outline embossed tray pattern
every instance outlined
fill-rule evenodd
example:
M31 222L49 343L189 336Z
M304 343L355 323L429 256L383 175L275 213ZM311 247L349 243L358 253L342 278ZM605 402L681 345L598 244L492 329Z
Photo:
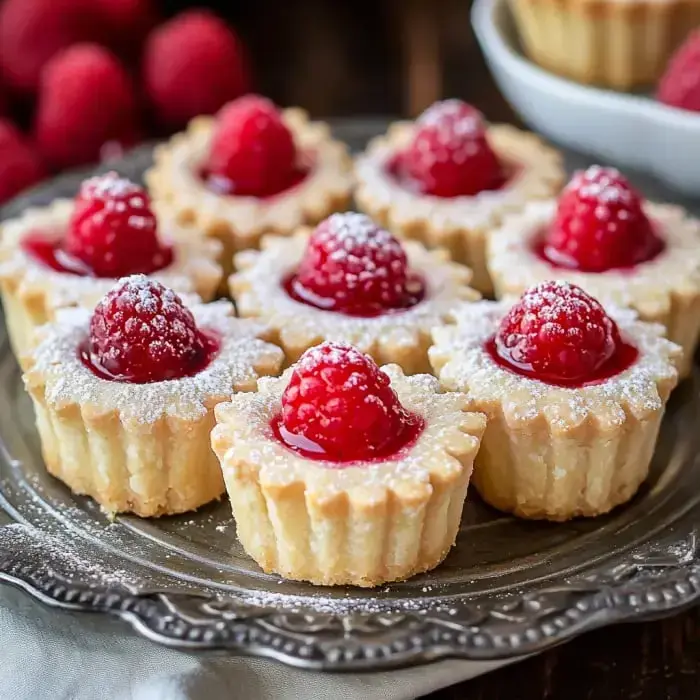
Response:
M505 658L541 650L601 625L664 616L694 603L700 596L700 548L696 526L700 521L700 471L697 422L700 406L700 378L689 379L674 393L665 419L649 480L631 503L600 519L560 524L518 522L486 507L472 490L469 495L456 548L437 571L377 590L325 589L284 581L261 572L238 545L227 502L217 503L194 514L150 521L125 516L109 523L90 500L75 496L44 472L30 406L3 330L0 345L0 507L0 579L20 587L50 606L109 614L127 621L137 632L157 642L185 649L215 649L271 657L299 667L334 670L370 670L426 662L447 656L481 659ZM29 193L1 212L3 217L73 191L82 174L70 174ZM357 149L385 123L352 122L338 125L337 133ZM148 146L132 153L116 165L122 173L138 178L151 159ZM652 197L671 198L647 180L636 183ZM577 167L586 161L571 155L568 165Z

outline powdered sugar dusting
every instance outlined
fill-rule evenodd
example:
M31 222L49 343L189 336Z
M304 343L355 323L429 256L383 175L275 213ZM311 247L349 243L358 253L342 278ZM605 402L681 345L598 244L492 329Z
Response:
M476 450L485 425L484 417L479 414L464 413L468 398L458 393L440 393L439 382L430 375L405 376L396 365L383 366L403 408L424 418L424 427L416 442L384 461L350 465L343 469L326 469L321 461L307 459L292 452L271 435L270 422L281 410L282 395L290 380L294 367L289 368L280 378L262 378L255 393L237 394L227 403L217 408L217 431L225 432L232 446L229 455L234 461L253 465L260 470L259 482L288 484L298 480L304 480L307 494L330 494L355 487L368 488L379 486L397 488L410 484L427 484L434 469L445 475L463 468L452 455Z
M220 351L201 372L192 376L147 384L130 384L102 379L89 370L79 358L77 348L87 335L89 315L82 311L65 312L59 315L58 322L42 329L43 339L33 354L33 367L25 374L25 384L45 384L46 401L55 406L73 403L99 411L118 411L122 419L147 424L153 423L164 416L195 418L205 414L212 402L226 400L238 385L253 388L259 368L267 368L272 373L278 371L283 359L282 350L257 338L266 328L257 322L234 318L232 304L221 300L212 304L195 306L191 309L200 330L212 329L220 338Z
M643 206L646 216L654 222L664 237L665 250L651 260L637 264L631 271L611 270L593 273L552 266L535 252L535 246L544 228L550 225L556 214L557 204L555 200L529 203L522 213L508 217L501 228L493 232L490 239L488 260L497 293L501 296L518 296L529 286L543 281L557 279L566 280L581 287L603 303L637 309L643 317L649 317L649 310L657 309L663 313L675 306L671 299L677 292L700 294L700 221L689 218L681 207L646 202Z
M443 198L421 194L404 187L388 174L387 166L397 152L404 150L413 138L415 127L414 123L396 123L386 135L372 140L364 153L356 159L356 173L358 184L356 199L368 212L387 212L392 230L409 227L417 222L434 232L436 236L462 230L480 230L497 224L507 212L520 210L528 200L552 196L563 178L563 171L559 156L555 151L544 146L537 138L506 125L490 125L486 131L489 144L501 161L519 164L519 170L502 188L494 190L484 190L473 196L462 196Z
M23 250L20 244L23 238L32 231L41 231L49 237L62 238L75 208L73 200L57 199L46 207L27 210L21 217L2 223L2 238L0 242L0 279L17 280L22 292L32 296L42 297L47 311L52 312L56 309L68 306L83 306L91 308L116 284L116 279L99 278L63 273L45 266ZM173 259L170 265L153 273L150 277L179 292L190 294L206 290L209 295L216 287L221 275L221 269L216 261L221 249L219 242L185 234L174 222L156 207L163 241L173 245Z
M107 200L123 199L130 197L129 203L136 208L143 208L146 204L145 190L125 177L120 177L118 173L114 171L92 177L87 179L83 182L81 190L85 193L92 197Z

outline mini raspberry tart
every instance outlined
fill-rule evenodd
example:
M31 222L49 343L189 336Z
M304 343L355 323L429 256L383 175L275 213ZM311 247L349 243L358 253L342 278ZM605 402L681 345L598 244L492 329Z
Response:
M345 145L331 138L327 124L309 121L306 113L298 109L279 110L268 100L251 94L229 103L214 117L196 117L185 132L175 135L169 142L155 149L155 165L145 176L154 199L166 202L179 222L193 226L206 235L219 239L224 245L222 260L226 273L231 271L231 260L236 251L258 247L262 233L269 232L287 234L300 225L316 223L335 211L342 210L349 204L353 182L351 161Z
M48 471L69 486L74 493L92 496L109 515L126 512L151 517L190 511L220 497L225 490L220 469L210 446L210 433L214 423L214 407L236 392L254 390L258 376L278 373L284 358L280 349L258 338L266 331L260 324L235 318L233 306L227 300L187 307L179 295L141 274L123 279L99 302L93 313L85 309L64 309L58 312L56 322L38 330L39 341L27 361L24 381L34 405L43 454Z
M472 466L486 424L484 415L469 411L466 395L440 393L437 381L430 375L405 376L396 364L380 368L367 356L348 345L325 343L309 350L278 379L260 379L257 393L235 395L230 403L220 404L216 410L217 424L212 433L212 446L220 459L237 526L238 536L246 551L267 572L324 585L372 586L405 578L437 567L455 543Z
M46 207L27 210L21 217L3 224L0 245L0 285L11 341L16 354L20 355L30 348L35 328L53 319L57 308L80 306L92 308L119 278L133 274L146 274L181 292L198 294L206 302L213 297L220 283L222 271L217 261L220 251L219 243L191 236L180 227L161 209L152 206L145 190L129 181L112 172L85 180L75 200L59 199Z
M566 282L550 281L527 290L514 305L504 301L463 305L454 315L455 325L435 329L430 358L435 372L445 390L467 392L475 409L488 415L488 425L475 464L474 483L481 496L494 507L527 518L563 521L576 517L600 515L631 499L647 476L665 406L677 380L682 348L663 337L663 326L640 321L632 310L609 307L607 311L582 289Z
M474 285L482 294L490 294L492 289L485 258L485 243L491 229L498 225L506 213L519 210L530 200L553 197L558 191L564 178L560 155L545 145L534 135L507 125L487 125L478 110L458 100L453 99L433 104L415 123L401 122L393 124L386 134L371 141L366 151L356 161L357 190L355 196L358 206L394 233L404 238L417 239L429 247L445 247L455 261L466 264L474 270Z
M691 218L678 206L645 202L616 169L593 166L586 171L576 173L558 200L530 203L522 213L508 218L489 240L488 261L497 297L516 296L532 285L548 279L567 280L582 287L602 302L634 309L643 320L664 325L671 340L682 346L684 353L680 376L688 375L700 332L700 221Z
M260 318L272 329L276 342L284 349L288 362L294 362L309 348L324 340L348 343L369 354L380 364L397 363L408 374L430 371L427 354L432 328L444 322L452 308L463 301L476 300L480 295L468 286L471 275L470 269L450 261L446 252L441 250L429 251L417 242L401 242L362 213L335 213L312 231L304 227L290 237L264 237L261 251L244 251L235 258L239 272L230 277L230 288L240 316Z

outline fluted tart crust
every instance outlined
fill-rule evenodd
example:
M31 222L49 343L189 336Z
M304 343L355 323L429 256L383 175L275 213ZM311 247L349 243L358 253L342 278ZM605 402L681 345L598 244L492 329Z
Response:
M236 256L237 272L229 278L230 290L241 316L261 319L272 330L274 339L284 350L288 362L294 362L309 348L323 341L331 341L351 344L380 364L399 364L407 374L429 371L427 351L431 341L430 333L433 327L444 323L451 310L460 302L478 300L481 296L470 287L471 271L464 266L451 262L445 250L428 250L417 242L408 241L403 244L410 269L421 276L425 285L425 297L413 307L371 317L358 317L315 307L292 298L284 288L283 281L297 269L306 249L312 230L303 226L290 237L265 236L260 251L244 251Z
M514 170L511 178L501 189L482 192L476 195L445 198L421 194L405 188L388 173L387 167L393 157L411 142L415 127L412 122L397 122L390 127L386 134L372 139L365 152L356 159L357 188L355 198L358 207L396 235L409 239L416 239L428 247L445 247L455 261L468 265L474 271L473 286L483 294L491 294L491 284L486 267L485 248L490 231L499 224L506 213L520 210L529 200L550 198L559 191L565 178L560 154L545 144L535 135L508 125L491 125L486 129L489 143L501 161Z
M223 245L221 261L226 272L230 274L233 255L238 251L258 247L262 234L269 232L288 234L300 225L317 223L335 211L345 210L350 202L353 184L352 163L346 145L332 138L326 123L310 121L306 112L300 109L282 110L282 118L292 133L299 153L311 161L311 170L301 183L275 196L264 198L222 195L211 191L201 180L197 172L207 159L215 127L215 117L201 116L191 121L186 131L173 136L168 143L158 146L154 151L154 166L146 173L145 178L153 198L166 204L180 223L193 227L200 234L218 239Z
M31 349L36 328L55 319L57 310L68 307L94 308L97 303L117 282L115 278L98 278L65 273L52 269L23 250L21 242L31 232L39 231L48 237L54 236L59 240L64 234L74 209L74 201L69 199L58 199L45 207L28 209L20 217L3 223L0 229L0 286L10 339L15 354L20 357ZM161 207L153 206L159 225L159 236L164 243L172 245L174 254L172 263L148 276L177 291L198 296L206 302L213 298L222 278L222 270L217 261L221 248L219 242L203 240L182 229Z
M557 201L531 202L522 213L508 217L501 228L493 233L489 240L487 259L497 298L518 296L532 285L548 280L564 280L577 285L605 304L633 308L642 320L664 325L669 339L683 347L683 358L680 368L681 377L687 376L691 370L694 352L700 337L700 221L689 217L683 208L673 205L644 202L644 213L657 227L666 247L659 255L630 269L590 273L552 265L535 252L537 240L556 217Z
M641 322L631 310L607 308L609 314L617 324L623 341L633 344L639 353L635 362L624 371L599 383L566 389L519 375L497 365L483 345L497 330L510 305L505 302L482 302L462 306L454 316L455 325L436 329L429 357L444 389L468 393L475 409L488 415L488 425L475 464L473 482L483 498L496 508L526 518L563 521L579 516L597 516L631 499L647 476L666 402L677 383L681 349L664 337L661 325Z
M289 579L309 581L321 585L354 585L368 587L406 578L434 568L445 558L456 539L472 466L485 426L485 416L469 411L467 398L460 394L440 394L437 381L429 375L405 376L397 365L383 367L404 408L423 417L425 426L417 440L386 461L341 465L308 459L290 450L271 435L270 420L281 411L281 397L293 370L289 368L280 379L260 379L257 393L235 395L230 403L221 404L216 410L217 424L212 433L212 445L220 460L240 539L246 551L267 572L276 572Z
M224 488L220 467L210 445L210 433L214 423L214 407L235 392L254 390L258 376L278 373L284 357L280 349L258 338L266 330L259 323L235 318L230 302L222 301L190 307L199 328L214 330L220 341L220 351L202 371L192 377L142 384L112 381L98 377L80 360L78 347L88 334L89 313L79 308L59 311L56 323L45 326L38 332L40 341L28 359L23 380L34 405L44 460L49 472L69 486L74 493L93 497L109 515L126 512L149 518L192 510L222 496Z

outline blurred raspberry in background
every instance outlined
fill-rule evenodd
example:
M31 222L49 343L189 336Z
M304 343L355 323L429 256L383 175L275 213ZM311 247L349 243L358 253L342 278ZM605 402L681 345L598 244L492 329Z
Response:
M222 105L251 89L249 63L245 46L233 28L209 10L188 10L163 22L159 0L0 0L0 204L49 173L118 155L144 138L165 136L181 128L195 115L215 113Z

